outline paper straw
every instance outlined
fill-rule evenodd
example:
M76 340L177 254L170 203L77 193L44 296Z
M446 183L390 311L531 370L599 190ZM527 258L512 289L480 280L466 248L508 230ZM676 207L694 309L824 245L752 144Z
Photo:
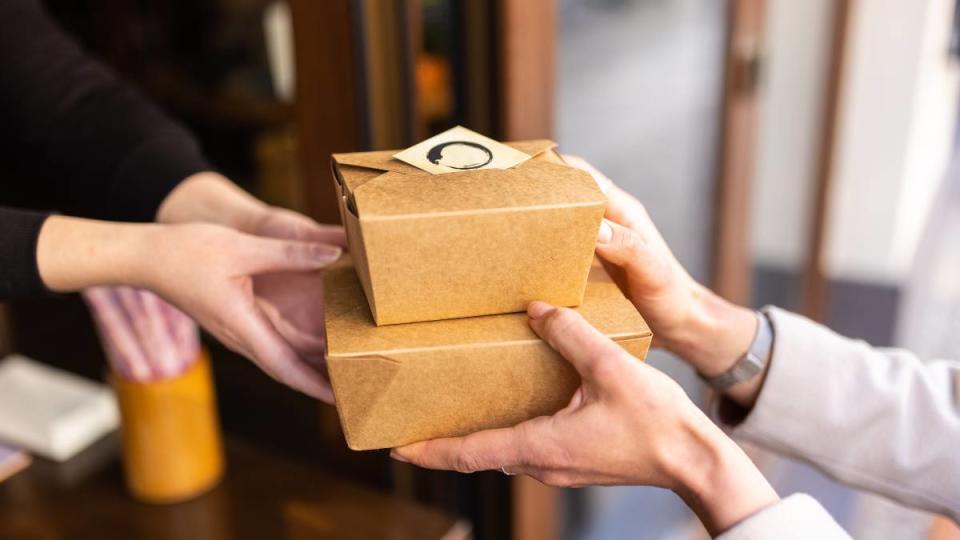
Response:
M146 381L169 378L184 372L198 356L200 346L197 326L188 316L149 291L122 287L95 287L84 292L84 296L96 321L110 365L119 374L131 380Z
M186 370L198 356L199 352L199 336L197 327L193 320L174 306L164 302L161 303L168 327L169 327L182 364L181 369Z
M110 294L105 288L92 288L83 291L82 296L86 302L95 321L98 334L99 334L109 363L114 372L128 378L132 378L131 370L128 362L123 359L123 355L117 348L111 336L107 327L108 323L104 320L102 303L109 301L106 297Z
M153 337L141 305L139 295L136 290L128 287L115 287L114 293L120 304L122 313L132 331L143 352L147 367L150 373L147 380L158 379L159 375L154 358L159 345Z
M177 344L168 324L168 318L163 307L164 303L155 295L146 291L137 291L143 315L143 328L149 335L141 341L152 345L147 349L148 357L155 371L163 378L172 377L180 372L185 361L178 349Z
M98 287L87 290L84 295L100 323L102 341L107 344L108 359L112 358L112 365L123 366L118 371L133 380L146 380L150 378L151 372L145 356L134 332L124 313L115 291L107 287Z
M104 306L108 318L110 334L115 343L122 352L129 349L127 354L122 355L122 358L128 358L132 380L143 381L150 380L153 375L144 345L138 338L131 322L131 318L123 306L121 291L117 289L112 289L109 294L108 301Z
M114 372L128 380L133 380L133 374L129 364L123 357L124 355L119 352L116 347L112 338L107 335L107 331L105 325L99 312L100 310L90 309L96 321L97 330L104 348L108 362Z

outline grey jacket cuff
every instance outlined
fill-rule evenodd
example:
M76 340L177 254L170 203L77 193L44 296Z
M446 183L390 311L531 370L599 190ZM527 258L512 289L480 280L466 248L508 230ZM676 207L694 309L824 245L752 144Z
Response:
M734 437L742 437L753 440L759 439L766 443L776 440L792 440L783 433L795 428L810 433L809 423L821 412L811 410L812 403L820 403L816 396L842 395L849 392L855 381L838 379L833 368L835 360L832 355L848 346L848 340L805 318L775 307L767 307L762 310L770 319L774 330L774 344L767 373L756 402L751 410L745 411L730 400L721 399L718 410L720 419Z
M905 350L873 348L863 342L846 338L801 316L774 308L767 308L775 333L772 358L755 406L739 416L720 413L732 436L750 441L788 457L805 460L842 483L888 497L911 507L946 515L960 521L960 472L957 449L960 439L960 363L947 360L923 361ZM731 410L731 402L722 399L720 411Z
M805 494L794 494L754 514L717 536L717 540L766 540L770 539L785 540L795 539L800 540L814 539L825 540L845 540L851 538L816 500Z

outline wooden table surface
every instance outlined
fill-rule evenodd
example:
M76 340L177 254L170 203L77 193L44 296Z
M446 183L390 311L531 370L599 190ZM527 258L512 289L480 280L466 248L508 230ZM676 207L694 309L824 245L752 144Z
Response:
M218 487L191 501L173 505L152 505L134 501L125 491L119 459L117 438L113 434L62 465L38 458L29 468L0 484L0 539L134 539L155 540L178 539L362 539L409 540L430 539L459 540L471 537L465 522L406 501L337 479L317 469L276 457L239 441L227 441L227 473Z

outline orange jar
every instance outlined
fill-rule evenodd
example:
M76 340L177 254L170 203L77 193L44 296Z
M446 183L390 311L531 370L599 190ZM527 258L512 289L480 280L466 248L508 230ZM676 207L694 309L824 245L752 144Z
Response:
M116 394L121 417L122 453L126 483L131 494L141 501L160 504L180 502L198 496L215 486L223 475L224 463L222 446L209 358L205 351L201 350L199 358L185 372L172 378L153 382L133 382L111 372L110 379Z

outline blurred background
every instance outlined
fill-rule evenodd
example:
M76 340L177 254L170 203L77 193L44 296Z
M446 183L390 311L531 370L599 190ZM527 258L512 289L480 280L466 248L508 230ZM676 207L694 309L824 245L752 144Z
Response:
M554 138L564 152L584 156L643 202L690 273L732 300L757 306L775 304L807 314L840 332L879 345L903 345L925 356L960 357L960 172L954 163L958 94L959 16L952 0L90 0L47 0L48 9L84 46L155 99L197 133L208 155L223 172L268 202L304 211L325 222L337 221L328 156L333 152L404 147L458 123L498 139ZM493 473L465 476L421 471L388 460L385 452L353 453L345 449L334 412L283 388L215 343L209 343L227 447L244 449L227 467L234 463L282 478L289 462L349 486L333 514L366 523L359 538L600 539L706 537L696 520L672 493L648 488L559 490ZM0 346L94 379L103 379L104 359L89 317L79 299L71 296L7 304L0 313ZM936 519L838 485L807 466L755 450L753 454L782 495L801 490L815 495L855 537L904 539L956 534ZM198 520L245 511L223 490L150 519ZM707 397L695 375L665 354L653 353L650 361L675 376L701 404ZM281 518L310 525L313 507L292 501ZM67 476L76 487L110 458L87 459L91 464ZM318 528L286 526L291 538L325 537ZM377 504L389 509L383 522L387 534L368 523ZM284 497L279 479L262 497Z

